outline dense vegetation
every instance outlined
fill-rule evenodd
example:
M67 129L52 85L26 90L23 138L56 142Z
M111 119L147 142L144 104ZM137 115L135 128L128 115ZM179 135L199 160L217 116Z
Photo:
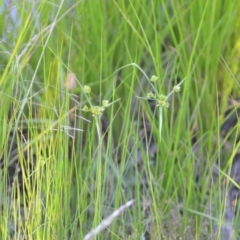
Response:
M240 68L239 64L240 50L240 22L239 18L240 4L238 0L227 1L141 0L38 1L34 2L28 1L5 1L0 12L1 49L0 108L0 239L195 239L235 239L239 228L238 199L239 177L234 174L240 162L239 120L240 104Z

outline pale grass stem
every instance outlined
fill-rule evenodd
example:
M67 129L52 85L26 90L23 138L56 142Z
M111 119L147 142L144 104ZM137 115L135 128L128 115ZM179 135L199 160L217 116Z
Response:
M83 240L89 240L91 239L105 229L111 225L116 217L117 217L124 211L132 205L135 201L135 199L132 199L120 207L116 210L108 217L101 222L96 228L91 230L88 234L86 234Z

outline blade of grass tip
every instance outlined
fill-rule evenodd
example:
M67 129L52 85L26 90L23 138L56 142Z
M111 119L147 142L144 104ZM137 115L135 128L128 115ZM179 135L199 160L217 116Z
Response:
M144 71L138 64L134 63L129 63L131 64L127 64L117 69L114 73L115 73L121 70L122 69L126 68L130 66L136 67L137 69L141 71L141 72L147 80L151 85L151 86L154 90L156 94L157 92L156 87L154 85L150 80L150 79L146 74ZM146 97L145 99L147 99Z
M232 71L231 70L223 57L222 55L221 58L224 64L232 78L234 80L238 87L240 87L240 85L234 75Z
M205 218L211 220L216 221L214 222L219 222L219 219L216 218L210 215L197 211L196 210L184 207L183 207L185 210L192 213Z
M126 68L130 66L133 66L140 70L144 76L149 82L151 80L149 78L144 71L138 64L134 63L129 63L131 64L127 64L119 68L115 71L113 72L116 73L122 69Z
M117 217L124 211L132 205L135 201L135 199L132 199L120 207L116 210L108 217L101 222L96 228L92 230L86 235L85 236L83 240L89 240L91 239L102 231L106 228L110 226L116 217Z

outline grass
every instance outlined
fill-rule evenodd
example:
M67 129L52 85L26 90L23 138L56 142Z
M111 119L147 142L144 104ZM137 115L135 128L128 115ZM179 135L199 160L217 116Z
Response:
M239 123L222 138L221 125L235 112L239 112L239 37L240 23L238 19L240 4L238 0L228 1L181 1L125 1L80 1L66 1L12 2L11 8L2 7L0 25L2 36L1 42L0 115L0 191L1 195L0 239L7 239L198 239L210 239L224 237L226 227L232 235L235 224L238 220L238 213L232 225L226 218L225 209L229 210L226 193L232 184L239 185L231 177L230 170L239 147ZM145 98L155 88L158 94L168 95L183 79L180 92L168 98L169 108L156 108L156 102ZM94 107L102 107L103 100L108 100L101 109L102 116L92 116ZM17 10L17 20L7 18L13 9ZM156 84L148 80L154 75L159 76ZM91 87L91 92L86 91L86 86ZM89 111L83 111L86 105Z

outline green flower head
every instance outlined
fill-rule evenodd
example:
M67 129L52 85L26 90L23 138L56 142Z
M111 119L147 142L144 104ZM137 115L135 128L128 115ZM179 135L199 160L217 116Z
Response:
M150 80L150 81L154 83L158 81L158 77L154 75L153 75Z
M147 98L154 99L156 99L156 95L151 92L150 91L147 95Z
M180 92L180 88L181 90L180 86L177 85L173 87L173 91L176 92Z
M83 88L83 91L88 94L91 92L91 88L90 87L85 85Z
M103 108L105 107L94 106L93 107L92 106L90 110L91 112L93 117L98 116L100 117L105 109Z
M103 100L102 103L103 108L104 107L108 107L109 103L109 101L107 100Z
M162 101L167 101L167 97L165 95L161 94L159 97L159 100Z
M87 105L85 105L82 110L85 112L88 112L89 110L89 109Z
M160 107L164 107L168 108L169 106L169 102L168 104L167 100L163 100L159 99L158 101L157 99L157 106Z

